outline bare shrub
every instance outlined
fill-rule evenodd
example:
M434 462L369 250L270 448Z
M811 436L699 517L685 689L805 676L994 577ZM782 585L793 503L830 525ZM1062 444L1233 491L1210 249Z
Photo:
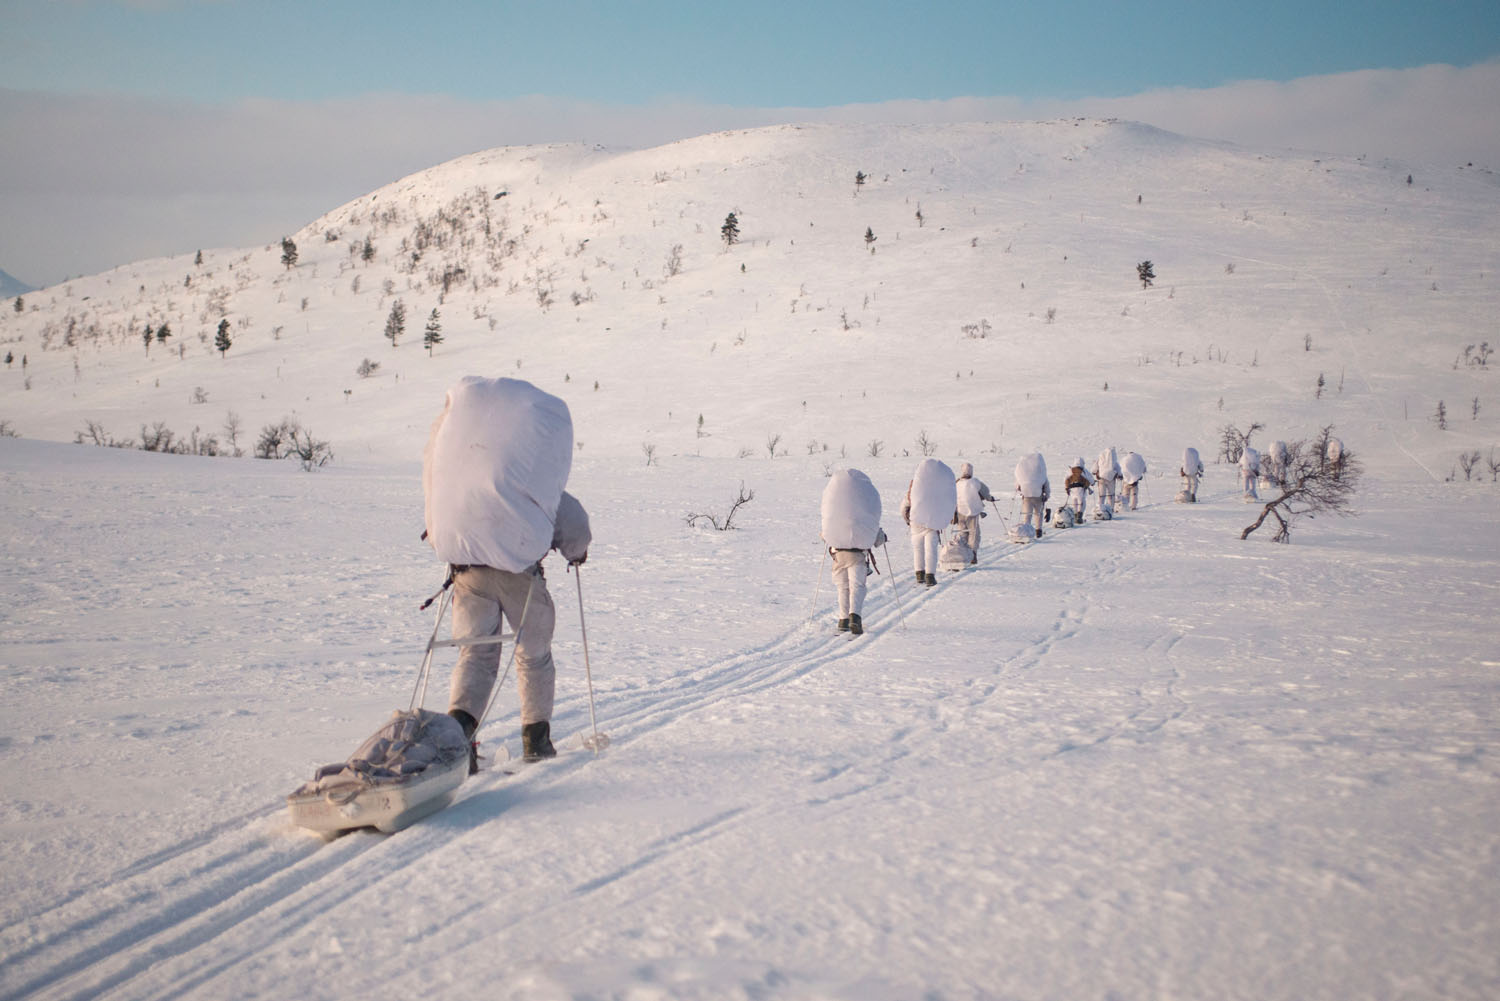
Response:
M700 521L706 521L715 531L728 531L734 528L733 522L736 515L743 506L753 500L755 495L753 490L747 490L742 481L737 496L732 500L730 509L725 517L721 521L716 512L690 512L685 517L685 523L690 527L696 527Z
M1247 431L1242 432L1233 424L1224 425L1220 430L1220 441L1219 460L1231 464L1239 462L1245 450L1250 444L1251 438L1256 431L1264 429L1264 424L1254 421Z
M1289 543L1292 525L1297 516L1329 513L1345 517L1353 513L1350 506L1363 470L1352 452L1345 447L1336 462L1327 461L1327 443L1331 437L1332 425L1323 428L1318 439L1297 441L1289 444L1280 495L1269 501L1256 521L1242 531L1240 538L1245 539L1271 517L1279 525L1272 541Z

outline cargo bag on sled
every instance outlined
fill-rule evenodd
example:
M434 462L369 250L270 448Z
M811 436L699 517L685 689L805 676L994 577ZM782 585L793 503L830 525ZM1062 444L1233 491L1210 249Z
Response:
M445 806L469 772L469 744L459 723L448 715L423 709L398 711L345 761L319 767L314 776L286 798L294 824L328 836L354 828L371 827L387 833L395 832Z
M953 531L948 540L941 548L939 555L939 568L946 571L962 571L973 563L975 555L973 550L969 545L963 532Z

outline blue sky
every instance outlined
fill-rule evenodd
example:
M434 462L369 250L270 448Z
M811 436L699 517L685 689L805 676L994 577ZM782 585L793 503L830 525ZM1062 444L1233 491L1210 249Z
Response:
M1500 0L1431 3L1159 2L789 2L535 0L525 3L292 0L0 0L0 131L31 140L0 151L0 268L36 285L198 247L261 244L382 183L475 149L562 140L642 147L715 130L810 120L933 121L1095 115L1133 118L1183 133L1255 146L1500 162Z
M249 97L312 101L389 91L491 100L535 95L636 104L676 98L731 105L817 107L903 99L966 97L1073 98L1126 95L1163 87L1205 88L1244 79L1277 80L1363 69L1400 69L1435 63L1467 65L1500 56L1500 2L1171 2L1128 3L1115 0L1005 2L712 2L533 0L517 3L308 0L141 0L133 3L78 0L11 0L4 3L5 38L0 87L223 102Z

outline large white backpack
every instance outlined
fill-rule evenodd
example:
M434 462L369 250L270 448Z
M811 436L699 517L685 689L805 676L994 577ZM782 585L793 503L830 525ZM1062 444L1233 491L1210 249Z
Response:
M857 469L844 469L831 474L822 496L821 511L822 538L831 548L866 550L873 549L880 526L881 504L879 493L866 474Z
M448 392L444 409L436 420L424 453L423 476L426 527L429 541L442 561L456 565L483 565L511 572L523 572L543 558L552 546L556 513L570 471L573 443L571 417L565 402L522 380L471 376L462 379Z
M1016 484L1023 497L1040 497L1047 480L1045 461L1041 453L1036 452L1022 457L1018 462L1015 471Z
M927 458L920 463L914 475L910 489L910 520L912 525L940 531L951 522L957 508L957 491L955 477L950 467L935 458Z

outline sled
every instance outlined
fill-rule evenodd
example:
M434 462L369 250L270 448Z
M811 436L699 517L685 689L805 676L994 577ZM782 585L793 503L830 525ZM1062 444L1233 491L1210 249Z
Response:
M392 834L446 806L469 771L469 744L459 723L445 714L419 708L414 711L399 710L346 761L319 767L313 777L286 798L292 823L330 838L353 829L370 828Z
M1021 544L1030 543L1036 540L1035 529L1028 523L1019 523L1009 528L1007 536L1012 543Z
M345 761L321 766L311 779L286 798L292 823L327 837L366 826L390 835L445 807L468 774L468 742L458 721L448 714L420 708L415 711L398 710Z
M1194 497L1188 490L1182 490L1177 493L1174 499L1176 503L1194 503Z
M1113 516L1113 505L1107 505L1096 508L1093 514L1093 519L1097 521L1105 521L1112 520Z
M1071 507L1064 506L1058 509L1055 515L1052 523L1055 528L1071 528L1078 524L1075 514Z
M943 545L939 554L939 568L946 571L962 571L972 564L974 560L974 553L963 535L954 532L948 541Z

